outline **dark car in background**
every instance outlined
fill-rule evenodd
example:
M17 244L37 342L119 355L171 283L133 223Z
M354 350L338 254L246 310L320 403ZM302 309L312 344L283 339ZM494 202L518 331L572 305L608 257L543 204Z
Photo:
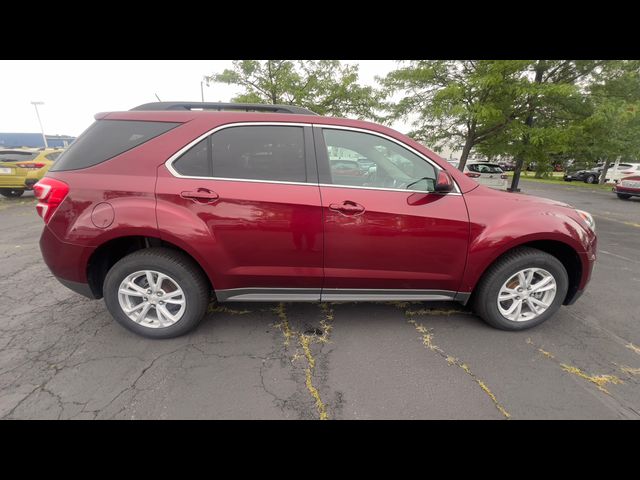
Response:
M585 168L565 173L564 180L569 182L572 181L582 181L590 184L598 182L599 178L604 166L602 164L592 168Z
M497 163L503 171L514 171L515 169L515 162L511 161L499 161L495 163Z

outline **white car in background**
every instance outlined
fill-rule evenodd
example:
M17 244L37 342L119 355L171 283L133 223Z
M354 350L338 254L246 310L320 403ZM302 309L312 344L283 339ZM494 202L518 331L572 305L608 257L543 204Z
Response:
M607 171L607 182L612 182L617 184L621 179L626 177L640 174L640 163L620 163L617 168L614 169L613 166Z
M488 187L504 190L508 187L508 177L500 166L496 163L482 162L470 162L465 165L463 172L465 175L475 180L479 183Z

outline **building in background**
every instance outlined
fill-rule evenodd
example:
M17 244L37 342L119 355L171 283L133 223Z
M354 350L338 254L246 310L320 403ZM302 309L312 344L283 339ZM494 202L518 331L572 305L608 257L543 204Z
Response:
M41 133L0 133L0 148L5 148L28 147L37 148L44 147L44 142ZM46 135L47 142L49 147L63 148L68 146L77 138L64 135Z

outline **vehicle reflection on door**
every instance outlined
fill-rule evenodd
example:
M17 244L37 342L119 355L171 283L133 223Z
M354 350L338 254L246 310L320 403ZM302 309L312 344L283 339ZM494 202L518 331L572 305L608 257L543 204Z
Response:
M300 251L317 252L321 251L322 245L320 238L322 234L322 224L314 218L310 218L306 210L295 208L291 214L290 227L294 245L296 250Z

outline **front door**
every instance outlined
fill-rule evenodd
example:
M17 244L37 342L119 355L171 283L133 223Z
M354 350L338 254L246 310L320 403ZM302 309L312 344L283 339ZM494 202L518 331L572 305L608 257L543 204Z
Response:
M163 240L187 241L189 247L197 251L212 280L218 300L225 301L298 299L303 300L319 300L323 274L322 269L323 254L321 206L311 128L298 125L264 125L227 126L204 138L172 162L169 169L160 168L156 190L158 223Z
M323 213L325 277L322 294L322 300L390 299L405 300L433 300L454 298L464 271L469 233L468 213L461 193L442 194L433 192L438 167L397 142L378 135L348 129L314 127L319 169ZM343 169L346 162L354 162L361 166L357 172Z

